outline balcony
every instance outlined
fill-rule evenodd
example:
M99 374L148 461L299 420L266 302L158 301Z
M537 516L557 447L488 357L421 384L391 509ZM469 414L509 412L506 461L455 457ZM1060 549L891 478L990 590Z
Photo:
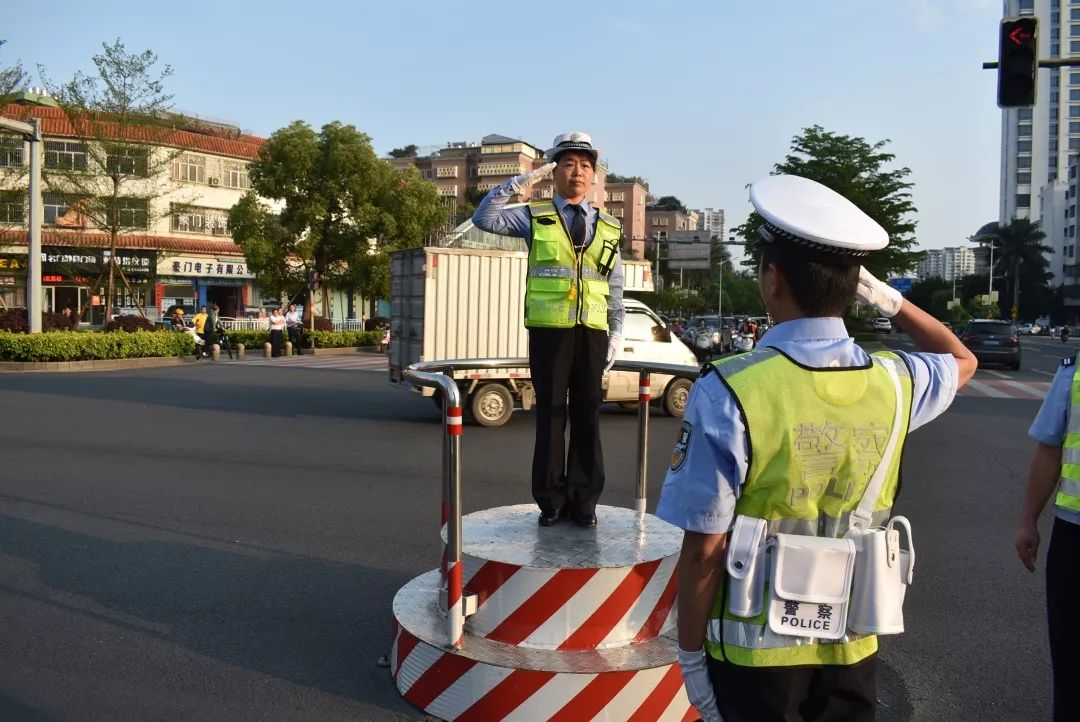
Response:
M458 178L458 166L441 166L436 168L436 178Z
M440 196L445 196L456 197L458 193L458 188L457 184L452 186L439 186L438 188Z
M522 174L530 170L519 163L480 163L477 168L477 173L479 177L498 176L514 176Z

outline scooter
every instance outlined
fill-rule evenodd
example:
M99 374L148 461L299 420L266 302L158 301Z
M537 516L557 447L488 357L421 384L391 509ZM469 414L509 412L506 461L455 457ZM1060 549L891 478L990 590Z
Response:
M708 330L696 332L694 338L694 352L699 361L703 363L709 359L712 354L713 347L712 340L712 332Z
M734 343L736 353L740 353L752 351L755 345L755 341L754 334L750 333L740 333Z

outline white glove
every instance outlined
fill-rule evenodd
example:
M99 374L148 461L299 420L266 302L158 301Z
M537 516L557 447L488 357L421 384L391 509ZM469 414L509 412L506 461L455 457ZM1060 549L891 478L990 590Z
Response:
M877 310L880 315L890 318L894 317L899 311L903 302L903 298L900 292L879 280L863 267L860 267L859 279L856 294L857 298Z
M546 175L556 166L556 163L552 162L534 170L512 178L509 182L509 187L513 190L515 194L520 194Z
M716 703L715 695L707 669L704 649L688 652L678 648L678 659L685 687L689 701L694 705L703 722L724 722Z
M619 334L614 334L609 336L609 342L606 359L606 364L604 370L605 375L610 371L615 361L618 350L622 343L622 336Z

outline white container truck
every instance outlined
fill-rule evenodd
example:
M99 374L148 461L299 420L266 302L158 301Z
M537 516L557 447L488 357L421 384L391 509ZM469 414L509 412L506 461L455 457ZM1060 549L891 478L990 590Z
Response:
M401 372L412 363L435 360L528 357L528 335L523 323L527 256L526 252L431 247L398 251L391 255L390 382L430 397L435 390L412 385ZM466 408L478 424L497 427L507 422L515 408L530 409L535 399L528 367L511 369L454 371ZM684 365L698 365L693 354L646 305L627 297L623 348L618 357ZM682 416L691 386L688 380L655 373L651 380L653 396L668 414ZM612 371L604 378L605 401L631 406L638 402L637 373ZM625 261L626 292L653 290L650 266L646 261Z

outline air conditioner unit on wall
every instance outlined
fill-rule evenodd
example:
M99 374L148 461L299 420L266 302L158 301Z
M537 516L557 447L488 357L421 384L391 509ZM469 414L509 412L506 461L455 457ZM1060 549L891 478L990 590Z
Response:
M221 183L220 182L219 178L213 177L209 177L208 180L208 184L211 186L217 186Z

